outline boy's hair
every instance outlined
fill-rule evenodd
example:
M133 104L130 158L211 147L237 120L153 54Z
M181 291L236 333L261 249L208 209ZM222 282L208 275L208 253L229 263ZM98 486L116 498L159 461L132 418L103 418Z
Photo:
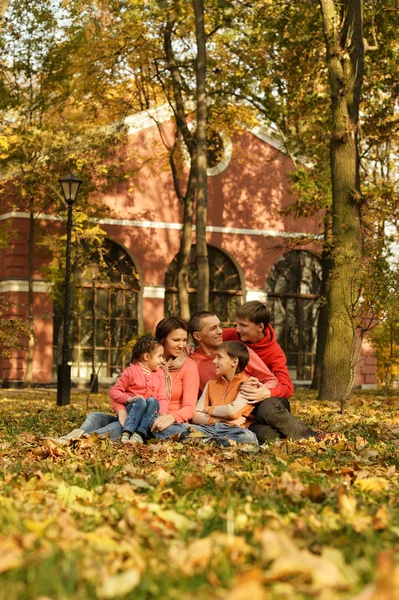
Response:
M145 353L152 354L157 347L161 345L160 341L151 335L146 335L139 338L133 347L131 361L133 363L139 362L141 358Z
M182 329L188 333L189 331L189 327L187 321L177 316L172 316L164 318L157 324L155 334L156 338L161 342L173 331L177 329Z
M270 322L271 316L271 312L265 303L256 300L252 301L248 301L237 308L236 313L236 317L245 319L253 323L258 324L264 323L263 324L266 329Z
M235 374L245 371L244 370L248 364L250 357L249 352L246 346L242 342L236 341L225 341L218 347L218 351L223 350L230 358L234 358L238 359L238 363Z
M202 320L207 317L212 316L210 317L217 316L215 313L208 311L201 311L196 313L190 318L189 322L189 326L190 334L193 335L193 333L201 331L202 327Z

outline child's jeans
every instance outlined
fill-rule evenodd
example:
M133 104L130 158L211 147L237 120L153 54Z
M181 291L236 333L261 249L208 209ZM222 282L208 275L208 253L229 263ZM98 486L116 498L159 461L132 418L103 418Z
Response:
M230 426L226 424L218 422L210 425L200 425L190 424L190 427L195 429L203 433L207 436L214 439L229 439L239 443L248 443L259 444L256 436L253 432L246 428L234 426Z
M145 399L141 397L135 397L131 402L127 403L126 408L128 415L122 431L132 433L137 432L145 438L148 434L148 430L150 429L158 415L159 409L159 404L158 400L152 397Z
M178 435L185 432L189 431L188 424L186 423L173 423L168 427L163 430L151 434L158 439L166 439L174 435Z
M165 439L172 436L187 432L195 428L209 438L215 440L223 440L221 441L233 440L238 443L249 443L258 444L256 436L253 432L246 428L232 426L222 423L217 423L210 425L195 425L191 423L174 423L164 430L152 434L159 439Z

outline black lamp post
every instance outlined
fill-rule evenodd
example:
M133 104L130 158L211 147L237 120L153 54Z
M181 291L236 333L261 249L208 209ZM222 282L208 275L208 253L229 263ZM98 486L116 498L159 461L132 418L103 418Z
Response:
M72 224L72 208L78 194L82 181L71 173L59 179L61 186L63 196L68 207L67 228L66 264L65 279L64 316L62 355L62 363L58 366L57 377L57 405L62 406L70 404L71 374L71 367L68 363L69 337L70 305L71 242Z

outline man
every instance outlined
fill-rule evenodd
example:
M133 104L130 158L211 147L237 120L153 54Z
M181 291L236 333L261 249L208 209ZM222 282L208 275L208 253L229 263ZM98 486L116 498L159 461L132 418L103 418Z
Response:
M193 315L189 322L190 332L194 340L198 345L191 357L196 363L199 371L200 379L200 395L210 379L216 379L216 371L214 361L218 348L223 341L222 336L223 330L219 318L214 313L207 311L202 311ZM270 388L276 387L279 384L276 378L265 365L252 349L248 348L250 356L249 362L245 370L247 374L254 378L265 386L266 391Z
M191 335L198 346L192 356L198 367L200 375L200 386L202 390L209 379L215 378L215 369L213 362L219 344L223 341L233 340L242 341L250 350L251 358L246 371L252 376L248 383L243 385L241 392L250 404L255 404L256 422L249 427L255 432L261 444L267 441L272 441L280 437L289 437L293 439L316 437L317 433L291 414L288 399L292 394L294 388L287 369L285 355L276 340L274 331L270 324L270 313L265 304L257 301L250 301L239 307L237 311L237 329L222 329L218 317L213 313L204 311L193 315L189 323ZM268 374L270 370L277 380L277 387L272 388L272 395L267 383ZM262 371L265 365L268 369Z

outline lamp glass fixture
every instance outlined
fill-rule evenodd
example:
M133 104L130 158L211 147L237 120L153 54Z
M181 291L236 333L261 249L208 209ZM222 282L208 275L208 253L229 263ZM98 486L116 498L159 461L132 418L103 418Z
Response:
M73 204L77 197L82 181L77 177L71 173L67 175L59 178L59 182L61 185L62 192L65 200L68 204Z

